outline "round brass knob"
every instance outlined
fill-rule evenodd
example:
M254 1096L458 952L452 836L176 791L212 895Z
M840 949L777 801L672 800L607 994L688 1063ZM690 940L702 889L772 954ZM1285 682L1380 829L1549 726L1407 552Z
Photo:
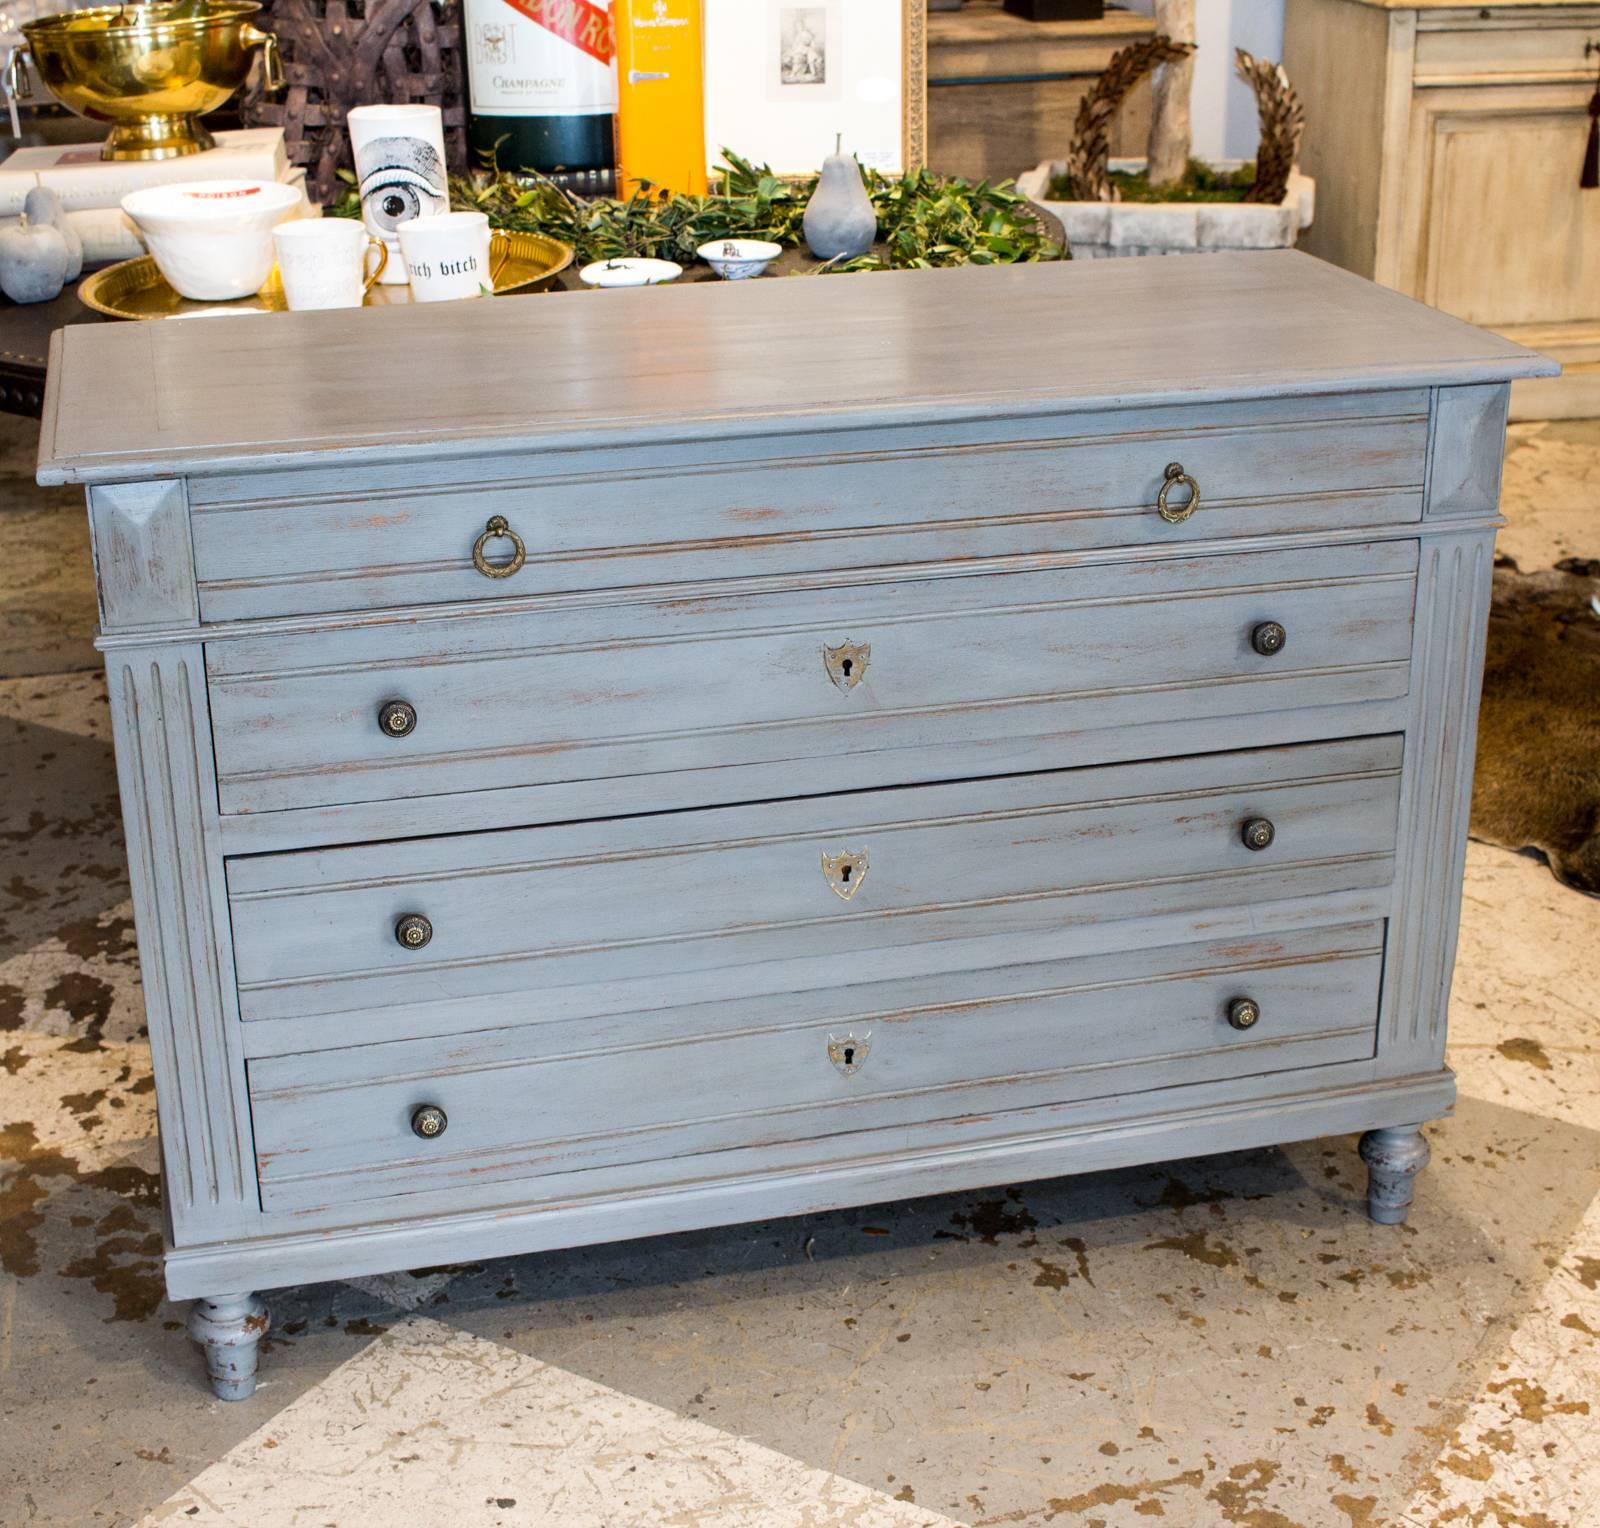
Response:
M1158 493L1157 508L1162 519L1169 523L1180 523L1186 520L1200 507L1201 497L1197 482L1193 477L1185 473L1181 464L1175 462L1166 466L1163 483ZM1174 506L1170 501L1172 490L1180 486L1186 489L1188 496L1185 502Z
M426 917L419 914L410 914L400 917L395 926L395 939L402 947L409 950L417 950L426 945L432 938L433 930L431 923Z
M1227 1018L1229 1025L1237 1030L1248 1030L1258 1022L1261 1016L1260 1006L1253 1000L1247 997L1239 997L1230 1001L1227 1010Z
M416 728L417 716L415 708L408 702L396 699L387 701L380 707L379 714L380 729L386 736L401 737L409 735Z
M1270 820L1263 818L1251 818L1242 825L1241 836L1244 846L1253 851L1263 850L1271 845L1275 837L1275 828Z
M423 1139L433 1139L444 1134L448 1124L448 1119L444 1110L432 1104L419 1107L412 1115L410 1124L414 1134Z
M1286 642L1286 630L1280 623L1269 621L1255 625L1251 633L1251 645L1256 652L1263 656L1271 656L1282 650Z
M518 572L524 564L526 555L524 541L510 528L505 516L495 515L488 520L484 531L475 541L472 554L475 568L484 576L494 579L508 578ZM512 543L512 555L504 562L490 563L485 552L490 540L505 539Z

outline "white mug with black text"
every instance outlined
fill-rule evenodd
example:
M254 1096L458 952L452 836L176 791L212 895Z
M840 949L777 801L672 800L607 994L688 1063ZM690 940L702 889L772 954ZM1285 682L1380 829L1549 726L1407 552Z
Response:
M404 266L415 301L421 302L447 301L493 294L494 277L490 258L491 238L487 215L476 211L458 211L402 224L398 231Z

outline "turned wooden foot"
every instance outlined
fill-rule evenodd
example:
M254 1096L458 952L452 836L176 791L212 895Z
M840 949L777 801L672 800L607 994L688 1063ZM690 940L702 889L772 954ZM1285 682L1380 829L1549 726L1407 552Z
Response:
M219 1398L230 1401L247 1399L255 1389L259 1342L269 1327L269 1312L259 1297L250 1293L223 1295L194 1302L187 1325L191 1337L203 1348L212 1387Z
M1427 1164L1431 1154L1420 1125L1404 1125L1370 1130L1361 1137L1358 1151L1369 1168L1368 1206L1371 1219L1381 1224L1399 1224L1406 1221L1413 1198L1415 1178Z

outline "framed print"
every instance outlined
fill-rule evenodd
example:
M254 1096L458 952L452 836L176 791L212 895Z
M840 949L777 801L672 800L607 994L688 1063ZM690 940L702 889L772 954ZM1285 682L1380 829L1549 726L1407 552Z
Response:
M842 76L839 0L828 3L780 3L775 8L776 24L767 28L774 48L767 61L766 76L769 98L780 105L792 97L795 101L838 100ZM831 79L828 63L830 50L835 55Z
M926 0L705 0L705 142L713 166L726 147L781 174L813 174L838 140L867 167L892 175L924 162L926 137Z

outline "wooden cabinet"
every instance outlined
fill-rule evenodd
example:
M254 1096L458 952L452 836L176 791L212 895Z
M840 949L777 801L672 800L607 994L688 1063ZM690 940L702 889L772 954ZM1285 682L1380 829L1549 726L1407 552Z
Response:
M40 477L88 484L115 738L161 1122L170 1293L187 1298L220 1395L249 1394L266 1288L1363 1129L1374 1217L1401 1220L1426 1153L1417 1124L1451 1107L1444 1037L1508 381L1549 371L1536 356L1289 251L1188 260L1178 286L1159 260L903 273L299 315L235 325L144 324L64 331L50 373Z
M1301 163L1318 180L1318 222L1301 240L1301 248L1551 355L1565 366L1560 380L1521 382L1513 390L1513 417L1600 415L1600 189L1583 191L1579 184L1600 57L1585 50L1600 41L1600 4L1503 3L1486 7L1363 0L1289 0L1285 24L1285 64L1305 102L1308 122Z

